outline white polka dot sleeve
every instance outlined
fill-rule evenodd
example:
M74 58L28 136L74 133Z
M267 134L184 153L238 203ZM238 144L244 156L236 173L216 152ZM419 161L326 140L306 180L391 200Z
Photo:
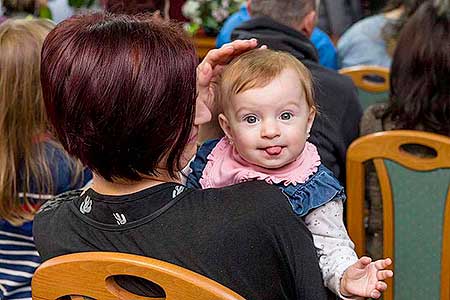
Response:
M344 272L348 267L356 262L358 258L354 250L354 245L349 237L343 221L343 204L342 200L333 200L314 210L305 216L305 222L307 226L312 233L315 245L319 258L319 264L322 274L325 286L341 297L345 299L339 292L340 288L340 281Z

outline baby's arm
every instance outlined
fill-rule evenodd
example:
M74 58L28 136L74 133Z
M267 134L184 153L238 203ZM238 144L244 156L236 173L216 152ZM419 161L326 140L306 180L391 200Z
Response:
M305 217L305 222L312 233L319 257L319 263L326 286L343 299L356 298L355 296L378 298L387 287L386 283L382 280L393 276L392 271L384 269L392 263L390 259L380 260L373 262L367 257L361 257L358 261L354 248L354 244L350 239L343 223L343 202L340 200L333 200L314 210Z
M318 253L319 259L319 264L324 281L325 286L341 297L343 297L340 293L340 281L346 269L358 261L357 255L354 250L354 245L347 233L343 220L343 203L341 199L331 201L313 210L305 216L305 223L313 235L314 243Z

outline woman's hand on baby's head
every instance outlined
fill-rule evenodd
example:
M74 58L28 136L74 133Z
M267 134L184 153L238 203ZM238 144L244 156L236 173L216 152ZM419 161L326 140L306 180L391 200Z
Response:
M256 48L257 46L257 40L253 38L248 40L236 40L232 42L224 44L221 48L212 50L209 52L203 61L207 61L213 65L225 65L229 63L233 59L243 53Z
M197 78L198 84L203 85L203 86L208 84L212 77L219 75L224 67L233 59L243 53L253 49L257 47L257 39L251 39L249 40L236 40L230 43L224 44L221 48L217 49L210 50L202 61L199 65L197 69Z
M221 48L210 50L197 68L197 93L198 91L196 113L194 124L199 125L207 123L211 120L214 103L215 78L220 75L224 67L234 58L241 54L257 47L257 39L252 39L248 40L236 40L230 43L224 44Z
M349 297L353 297L357 296L362 297L368 297L376 299L380 297L382 292L383 292L387 289L387 285L384 280L393 276L393 271L385 269L392 264L391 258L381 259L374 262L373 263L370 257L362 256L356 263L352 265L345 271L341 281L340 293L344 296Z

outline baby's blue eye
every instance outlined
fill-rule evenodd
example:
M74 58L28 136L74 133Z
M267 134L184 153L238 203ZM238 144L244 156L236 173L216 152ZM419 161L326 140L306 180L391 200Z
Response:
M292 118L292 114L288 112L283 112L285 113L282 113L280 117L282 121L283 120L290 120Z
M248 116L244 119L247 123L252 124L253 124L257 122L257 118L254 116Z

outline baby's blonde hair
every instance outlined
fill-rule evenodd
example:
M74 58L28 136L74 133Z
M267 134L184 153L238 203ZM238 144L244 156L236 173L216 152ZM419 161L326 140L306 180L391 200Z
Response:
M216 98L217 108L222 113L229 103L232 96L239 94L251 89L264 87L268 84L285 69L292 69L297 73L300 79L299 83L303 90L308 106L316 112L316 106L313 95L313 86L311 73L301 62L289 53L267 49L256 49L241 55L233 60L224 70L218 82L218 93Z

